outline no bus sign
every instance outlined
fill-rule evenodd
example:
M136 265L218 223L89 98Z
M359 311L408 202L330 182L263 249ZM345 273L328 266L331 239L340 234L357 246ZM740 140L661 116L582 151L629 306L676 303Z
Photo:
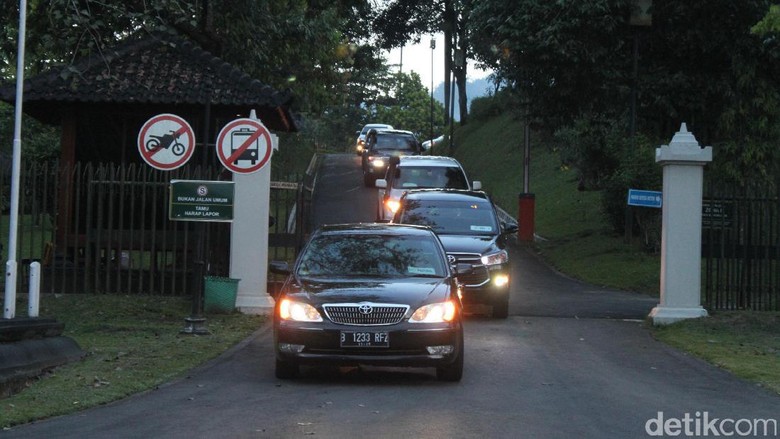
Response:
M266 127L255 119L241 118L228 123L219 133L216 144L216 152L220 161L226 168L234 173L248 174L258 171L268 163L271 156L272 148L271 136Z

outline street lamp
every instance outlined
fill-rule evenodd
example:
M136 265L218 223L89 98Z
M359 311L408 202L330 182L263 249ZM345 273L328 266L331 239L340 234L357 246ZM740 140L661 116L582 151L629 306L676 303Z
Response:
M436 46L436 42L434 38L431 38L430 42L431 54L431 83L430 94L431 98L430 105L430 142L429 149L433 148L433 136L434 114L434 109L433 86L434 82L433 80L434 58L434 50Z
M652 5L652 0L633 0L632 5L632 12L630 18L629 23L634 29L632 62L632 80L630 110L629 133L632 143L632 150L634 145L636 130L636 108L637 104L638 72L639 40L639 28L644 27L649 27L652 23L652 15L649 11Z

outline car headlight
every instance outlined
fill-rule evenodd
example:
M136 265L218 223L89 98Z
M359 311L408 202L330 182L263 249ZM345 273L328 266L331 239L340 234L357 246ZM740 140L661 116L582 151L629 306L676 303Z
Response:
M399 201L394 199L388 199L385 203L386 207L393 213L397 212L398 208L399 209L400 205Z
M279 317L283 320L288 320L304 322L322 322L323 320L318 311L312 306L308 304L294 301L288 299L284 299L280 302L279 309Z
M411 317L409 322L414 323L435 323L450 322L454 320L457 314L457 305L452 301L447 301L445 302L435 303L423 306L417 309Z
M376 168L380 168L385 166L385 162L383 159L379 158L372 158L371 160L370 158L371 166L372 166Z
M499 251L499 252L487 255L481 256L481 261L483 265L488 266L502 264L509 261L508 251L504 250Z

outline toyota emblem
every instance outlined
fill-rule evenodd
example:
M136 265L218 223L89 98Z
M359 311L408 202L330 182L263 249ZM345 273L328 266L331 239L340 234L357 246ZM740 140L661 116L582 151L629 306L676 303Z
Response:
M452 255L447 255L447 258L450 264L452 264L456 263L456 257Z
M368 315L372 313L373 309L371 305L365 304L363 304L359 306L359 310L361 314L366 315Z

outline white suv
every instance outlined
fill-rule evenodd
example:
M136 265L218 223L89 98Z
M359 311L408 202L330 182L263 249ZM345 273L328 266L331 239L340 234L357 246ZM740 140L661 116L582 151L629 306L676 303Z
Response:
M475 181L470 183L460 163L452 157L438 156L401 156L392 159L383 179L376 180L375 185L378 189L377 216L377 221L390 221L400 205L398 201L407 190L425 188L446 188L470 190L481 190L481 181Z

